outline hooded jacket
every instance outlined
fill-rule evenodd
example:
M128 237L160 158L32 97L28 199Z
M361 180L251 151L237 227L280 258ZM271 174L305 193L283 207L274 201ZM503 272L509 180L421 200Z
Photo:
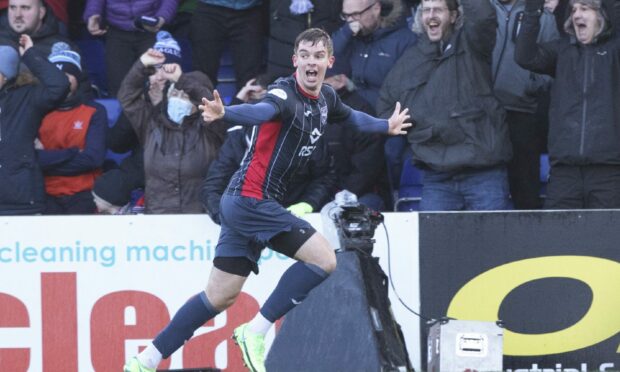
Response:
M151 71L138 60L130 70L122 83L118 96L125 114L130 121L144 150L145 190L146 212L166 214L171 213L203 213L200 195L201 184L210 164L215 158L224 139L225 127L224 122L205 123L198 112L186 117L180 126L169 120L166 110L167 99L154 106L145 99L143 92L143 85ZM182 73L174 88L185 91L194 105L198 105L202 97L212 98L212 82L201 72Z
M381 86L387 74L407 48L414 44L417 36L407 26L407 22L403 15L402 3L398 0L389 0L381 3L387 14L382 15L379 27L369 35L361 36L353 36L352 31L346 22L333 36L335 62L334 67L330 74L346 74L355 85L356 91L374 108L377 102Z
M607 27L591 44L583 45L572 35L547 43L537 43L536 38L540 28L539 13L526 13L521 33L518 38L515 54L517 63L528 70L549 75L555 79L551 89L550 97L548 148L551 165L620 165L620 84L618 80L620 73L620 41L607 15L611 14L606 2L603 2L603 15L607 20Z
M515 43L523 23L525 0L517 0L509 9L498 0L491 0L496 11L498 22L496 44L493 53L493 83L495 94L506 110L535 113L537 110L541 92L547 91L552 80L549 76L534 73L518 66L514 58ZM540 18L541 26L537 42L547 42L560 38L554 16L546 10Z
M416 44L408 49L389 73L381 89L377 112L383 117L389 117L393 112L395 103L399 101L408 108L414 125L407 134L413 153L413 159L418 166L444 172L475 168L483 168L505 164L511 157L511 148L505 118L505 113L494 95L491 80L492 51L495 45L497 21L495 12L489 1L462 0L461 24L458 20L448 40L444 42L431 42L425 32L420 35ZM413 30L422 30L420 9Z
M22 60L33 74L41 83L16 86L13 81L6 82L0 92L0 215L21 215L42 213L45 206L45 196L43 176L35 154L34 141L37 136L39 127L44 116L64 100L69 88L69 82L65 75L52 64L33 47L24 53Z

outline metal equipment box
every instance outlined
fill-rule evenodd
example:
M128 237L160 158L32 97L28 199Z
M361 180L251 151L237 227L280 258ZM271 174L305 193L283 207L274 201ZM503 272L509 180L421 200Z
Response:
M427 368L428 372L469 371L503 371L503 328L494 322L455 320L437 322L430 329L428 337L427 362Z

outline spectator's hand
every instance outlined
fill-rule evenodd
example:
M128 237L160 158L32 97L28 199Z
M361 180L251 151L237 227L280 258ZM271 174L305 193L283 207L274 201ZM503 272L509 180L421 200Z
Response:
M361 25L359 21L355 21L348 23L348 25L352 32L355 37L361 30Z
M309 204L305 202L299 202L301 203L294 204L288 207L287 210L291 212L295 216L300 218L304 216L305 214L314 212L313 211L313 207Z
M182 69L180 65L175 63L171 63L173 64L164 64L162 67L161 76L167 80L176 83L179 79L182 73Z
M25 52L33 46L33 44L32 40L29 35L25 34L22 34L19 39L19 50L20 56L23 56Z
M525 5L525 13L535 13L540 12L543 8L545 0L526 0Z
M338 74L340 75L336 75L326 78L324 82L329 84L337 91L347 86L348 78L347 76L343 74Z
M160 103L163 99L163 91L165 86L166 80L161 78L160 74L154 74L149 77L149 85L148 94L151 104L155 106Z
M210 123L216 120L220 119L224 116L225 110L224 106L218 91L214 89L213 94L214 100L209 100L203 97L202 102L203 104L198 106L199 110L203 111L202 115L204 122Z
M140 60L145 67L148 67L162 64L165 62L165 58L164 54L152 48L149 48L140 58Z
M107 32L107 28L102 30L101 25L101 16L99 15L93 15L88 18L87 24L87 28L90 34L94 36L100 36L106 33Z
M247 82L241 90L237 93L236 98L244 102L247 102L266 91L262 86L256 83L256 77Z
M163 17L158 17L158 21L157 25L153 26L143 25L143 28L147 31L154 33L157 33L163 26L165 22L165 21Z
M35 138L34 143L34 148L37 150L44 150L44 146L43 145L39 139L40 138Z
M545 0L544 3L544 8L548 10L549 12L553 13L558 5L559 4L559 0Z
M388 134L393 135L403 135L407 133L405 129L410 127L413 125L406 121L411 117L407 114L408 112L408 107L401 111L401 107L400 102L397 102L394 111L392 115L388 120Z

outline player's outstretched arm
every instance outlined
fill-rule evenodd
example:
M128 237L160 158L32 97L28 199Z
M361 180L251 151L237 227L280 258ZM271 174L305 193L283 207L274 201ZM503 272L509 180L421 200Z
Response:
M410 119L410 115L408 115L408 107L401 111L401 107L400 102L397 102L394 111L392 115L388 120L388 135L402 135L407 134L406 129L413 125L407 121Z
M201 110L203 119L205 122L210 123L223 117L225 113L225 108L218 91L214 89L213 94L213 100L210 100L204 97L202 99L202 104L197 107Z

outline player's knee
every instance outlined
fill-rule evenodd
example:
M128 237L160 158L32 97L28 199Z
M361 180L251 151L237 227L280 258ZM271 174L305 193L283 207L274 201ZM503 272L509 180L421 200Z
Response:
M328 274L331 274L336 269L337 263L336 257L333 251L329 251L329 253L324 255L321 259L319 263L316 265L318 266L324 271Z
M220 311L224 311L234 303L240 292L223 292L216 290L211 290L207 287L206 293L209 301L216 310Z

